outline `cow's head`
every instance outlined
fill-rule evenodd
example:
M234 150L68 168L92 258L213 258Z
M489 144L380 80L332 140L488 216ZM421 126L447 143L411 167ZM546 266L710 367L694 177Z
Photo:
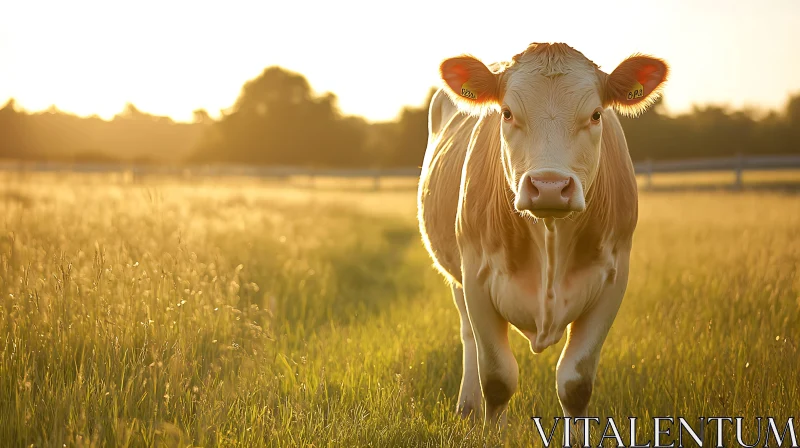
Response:
M586 207L586 196L598 173L604 119L610 116L606 108L612 108L623 114L633 116L641 113L656 100L669 69L663 60L637 54L622 62L611 74L606 74L579 52L563 44L532 44L526 51L514 57L511 63L495 65L492 70L474 57L462 56L444 60L439 70L449 93L461 109L474 114L499 113L502 154L507 179L516 196L515 203L517 210L542 218L562 218L573 212L582 212Z

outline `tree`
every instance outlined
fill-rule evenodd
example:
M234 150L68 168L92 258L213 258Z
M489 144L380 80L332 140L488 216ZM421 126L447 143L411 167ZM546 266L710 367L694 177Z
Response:
M438 89L431 88L422 107L405 107L401 112L400 117L395 126L385 126L380 130L384 133L381 144L385 144L388 150L382 157L381 164L388 167L417 167L421 165L427 145L428 131L428 113L433 96Z
M205 125L209 125L213 123L213 119L210 116L206 110L201 108L202 109L197 109L193 111L193 118L192 122L198 124Z
M224 162L287 165L328 166L346 166L358 163L363 154L364 128L356 121L342 117L337 105L335 95L328 93L318 96L313 93L308 82L302 75L277 67L269 67L259 76L244 85L238 98L234 104L213 127L197 155L197 159L206 162Z
M12 98L0 109L0 158L27 158L31 156L29 149L26 144L25 132L26 118L25 114L17 111L16 100Z

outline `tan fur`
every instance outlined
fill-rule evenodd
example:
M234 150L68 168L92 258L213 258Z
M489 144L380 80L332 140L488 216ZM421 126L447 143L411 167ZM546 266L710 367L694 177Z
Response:
M459 191L463 189L462 200L468 209L472 201L474 213L461 216L458 221L461 233L476 236L487 251L501 250L505 254L508 268L512 274L517 264L524 262L531 243L528 226L531 222L513 210L513 193L506 184L499 138L499 114L488 114L477 118L456 115L448 126L430 142L423 165L418 198L420 225L424 240L439 270L450 279L460 283L460 260L455 235ZM622 129L612 111L606 110L604 114L607 126L603 134L600 169L596 187L587 194L588 209L578 219L582 229L579 239L583 248L574 255L579 264L585 264L587 244L618 228L619 238L629 237L635 227L636 213L635 180ZM574 71L575 61L592 68L598 67L578 52L565 45L531 44L526 50L513 58L513 63L497 64L505 71L517 64L539 58L547 63L536 67L545 76L563 75ZM431 105L430 117L438 116L441 108L453 109L440 89ZM464 158L469 158L473 172L462 178Z
M454 179L460 179L467 149L465 142L478 118L458 114L455 106L444 92L440 90L433 97L429 110L429 135L428 150L423 161L418 191L418 218L423 241L437 268L450 281L460 284L461 279L460 262L455 235L455 221L458 203L459 185Z
M494 284L508 282L513 285L511 291L502 286L493 297L497 311L519 329L554 343L568 324L578 317L583 310L591 306L592 294L569 293L582 288L581 282L595 277L600 284L615 266L607 266L615 251L629 248L637 217L637 198L635 178L622 131L613 111L608 110L604 112L605 122L599 172L587 198L588 205L585 212L558 222L557 261L555 279L556 301L548 305L533 303L545 298L545 268L548 264L545 243L545 229L542 223L521 215L513 207L513 193L505 182L498 138L491 138L497 131L499 119L495 113L479 120L472 131L464 170L461 179L460 200L454 235L448 226L441 225L449 233L426 236L437 249L437 258L452 260L460 255L467 256L476 252L482 253L488 270L498 273ZM461 262L439 266L452 277L461 280ZM511 299L519 294L530 296L532 301L523 305ZM548 328L536 328L546 322ZM450 246L455 239L459 246Z
M516 55L512 58L514 63L526 63L533 62L536 64L531 66L526 66L526 69L536 71L541 75L549 77L571 73L582 66L598 69L598 66L588 59L580 52L565 44L532 43L523 52Z
M635 175L622 128L613 111L607 110L603 113L604 125L602 140L599 174L587 196L588 209L576 218L578 232L576 233L575 250L571 259L572 269L578 269L591 263L594 250L605 238L616 244L620 243L629 244L638 219L638 199Z
M438 270L452 283L464 326L468 311L480 358L470 360L469 366L479 362L484 398L491 394L486 417L499 418L516 386L517 367L503 329L510 323L531 341L531 349L537 353L559 341L569 326L570 337L558 365L558 390L566 415L588 403L600 348L627 286L629 253L638 213L636 182L622 127L610 106L628 113L642 111L657 94L667 73L666 63L651 70L658 60L647 57L625 61L610 77L580 53L565 44L533 44L507 62L479 68L469 59L468 66L492 94L464 102L452 88L462 79L449 72L447 60L442 66L443 79L450 73L458 82L448 84L434 96L429 113L429 139L419 184L418 215L422 238ZM547 226L527 212L516 210L517 186L525 172L554 169L574 174L586 206L563 219L547 218ZM617 98L636 76L645 81L646 95L621 103ZM461 395L468 398L476 373L468 370L465 344L465 372ZM501 119L499 105L513 110L513 123ZM587 117L601 106L601 125L590 123ZM462 409L476 409L480 403L464 402ZM489 72L497 85L487 87ZM464 56L452 63L465 65ZM470 115L457 112L467 107Z
M508 188L502 163L499 135L500 116L496 113L482 118L477 122L468 142L470 150L467 154L466 167L461 179L459 210L455 228L457 234L469 236L476 245L490 253L499 252L505 254L505 263L510 272L515 271L518 265L526 262L533 243L529 231L529 222L513 210L513 192Z

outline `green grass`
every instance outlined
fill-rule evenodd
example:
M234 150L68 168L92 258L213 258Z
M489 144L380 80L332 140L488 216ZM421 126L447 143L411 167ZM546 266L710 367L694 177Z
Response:
M461 370L458 317L449 292L421 245L413 215L413 193L300 193L243 181L221 184L167 182L136 184L78 176L68 178L27 176L0 182L0 440L9 446L454 446L541 446L530 416L559 416L554 367L563 343L536 356L516 333L511 338L520 366L520 390L511 401L508 430L500 436L458 418L454 412ZM800 196L760 193L643 193L628 292L604 348L590 412L622 421L629 416L772 416L783 419L798 412L800 400Z

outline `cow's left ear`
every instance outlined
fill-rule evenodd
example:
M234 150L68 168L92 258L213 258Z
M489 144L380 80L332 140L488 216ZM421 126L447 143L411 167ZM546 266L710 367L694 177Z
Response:
M611 106L623 115L636 116L642 113L658 99L669 72L668 66L663 60L643 55L634 55L624 61L607 77L604 96L605 100L605 106Z

